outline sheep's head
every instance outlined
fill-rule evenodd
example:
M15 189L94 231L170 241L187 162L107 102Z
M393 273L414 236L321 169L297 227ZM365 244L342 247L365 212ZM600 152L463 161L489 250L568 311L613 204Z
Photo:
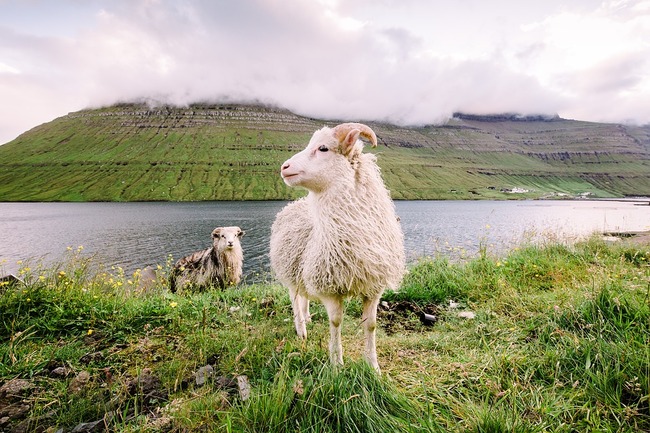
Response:
M376 148L377 142L376 134L368 126L358 123L345 123L332 128L325 127L315 132L306 148L285 162L281 169L281 175L285 183L290 186L300 186L316 192L326 189L330 182L352 172L362 151L363 145L359 138L363 137L369 140L372 146Z
M233 249L235 246L239 245L240 238L246 233L237 226L230 227L217 227L212 231L213 245L216 251L224 251Z

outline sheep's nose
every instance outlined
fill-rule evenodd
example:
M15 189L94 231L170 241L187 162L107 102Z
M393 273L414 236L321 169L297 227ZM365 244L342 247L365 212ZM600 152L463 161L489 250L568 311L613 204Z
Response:
M282 165L281 170L282 171L283 171L289 168L290 166L291 165L287 162L286 162Z

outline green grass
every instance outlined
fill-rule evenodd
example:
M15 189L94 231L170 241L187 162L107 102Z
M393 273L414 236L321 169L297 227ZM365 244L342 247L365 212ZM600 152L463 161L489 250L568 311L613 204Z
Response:
M379 376L363 362L359 302L348 301L343 327L345 366L334 370L327 361L328 325L323 307L315 303L307 343L298 342L293 329L287 291L271 280L230 290L171 294L163 282L169 264L160 264L161 284L151 291L138 290L138 275L124 275L121 269L105 269L76 249L59 265L46 268L24 262L19 274L26 284L0 286L0 385L16 378L27 379L34 387L20 399L30 407L23 420L31 431L62 428L67 432L80 423L104 419L110 430L127 432L210 431L263 432L632 432L650 431L650 245L626 243L611 245L594 238L570 246L556 240L536 245L521 245L499 258L486 250L457 263L442 257L429 257L412 264L400 290L384 294L387 304L438 305L438 322L430 327L420 324L415 315L392 318L403 324L386 333L389 317L379 313L378 352L383 374ZM246 376L252 390L247 401L219 385L219 379ZM214 376L203 386L195 385L194 374L207 363L214 368ZM81 371L89 372L90 381L76 393L69 387ZM52 377L54 367L68 368L69 376ZM460 318L458 311L474 311L475 319ZM145 377L155 378L155 390L147 389ZM456 310L449 307L450 299L461 305Z

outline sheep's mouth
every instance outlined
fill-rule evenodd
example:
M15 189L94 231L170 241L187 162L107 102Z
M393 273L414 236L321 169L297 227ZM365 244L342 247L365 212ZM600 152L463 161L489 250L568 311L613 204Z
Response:
M300 173L291 173L287 174L283 174L282 177L284 181L284 182L288 182L293 183L298 179L300 178Z

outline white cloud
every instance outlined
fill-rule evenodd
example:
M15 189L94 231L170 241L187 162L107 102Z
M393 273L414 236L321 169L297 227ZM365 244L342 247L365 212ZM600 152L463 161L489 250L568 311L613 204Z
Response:
M74 110L136 98L153 98L179 104L222 98L269 101L308 115L332 118L376 119L415 124L439 122L455 111L546 113L590 120L650 122L646 100L650 100L650 9L647 1L621 1L595 5L589 0L568 1L554 0L534 4L505 0L487 3L475 0L431 2L420 0L282 0L243 0L235 2L151 0L88 0L80 12L76 1L58 0L55 19L49 2L37 1L0 3L0 90L4 93L0 110L0 143L31 127Z
M20 70L9 65L4 63L0 62L0 74L6 73L11 74L19 74Z

